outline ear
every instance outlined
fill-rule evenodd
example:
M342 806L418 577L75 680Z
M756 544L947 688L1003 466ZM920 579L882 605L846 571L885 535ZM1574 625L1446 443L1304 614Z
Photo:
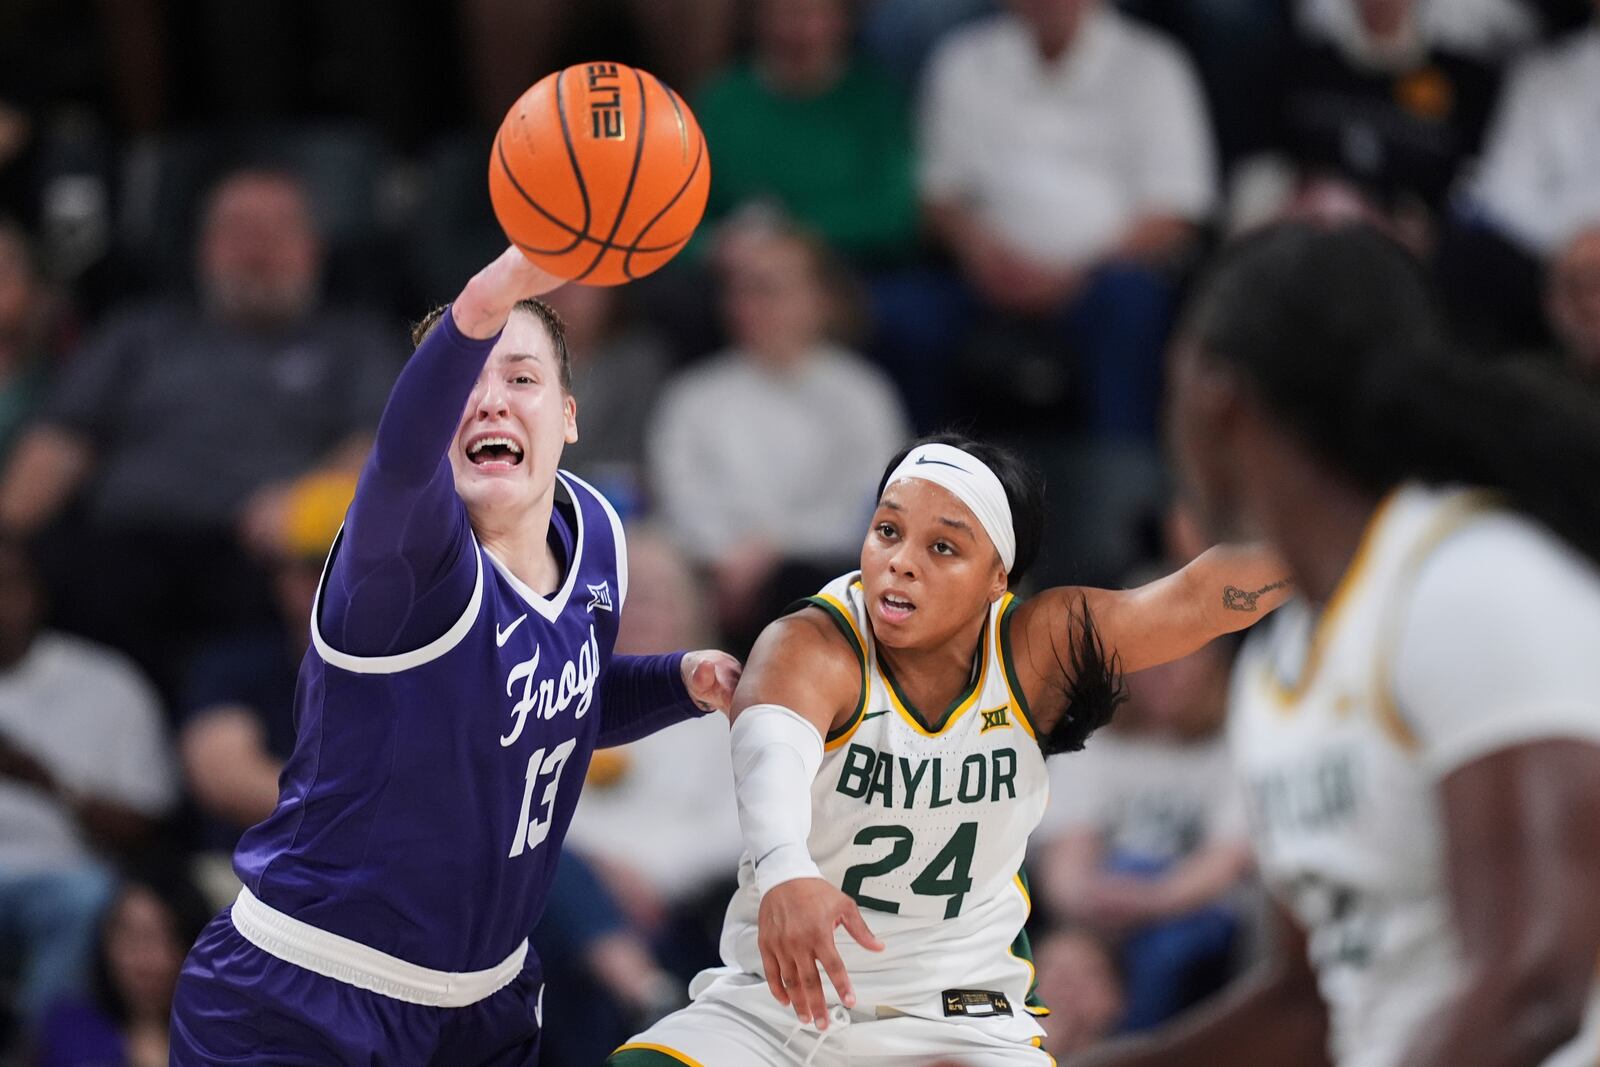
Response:
M578 404L575 396L568 393L563 393L564 429L564 441L568 444L576 443L579 438L577 419Z
M1002 562L997 558L994 575L989 592L988 600L992 604L1000 600L1009 589L1009 577Z

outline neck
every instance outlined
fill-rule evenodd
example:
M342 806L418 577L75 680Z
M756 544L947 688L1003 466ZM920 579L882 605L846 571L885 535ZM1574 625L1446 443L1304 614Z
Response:
M889 667L901 687L926 715L936 714L967 688L983 652L980 643L989 608L986 604L983 610L950 637L929 648L891 648L878 644L878 655Z
M507 566L517 578L541 595L548 595L559 587L562 577L561 563L549 543L549 529L554 502L555 486L553 482L551 487L534 502L516 513L489 512L472 516L472 525L480 543Z
M1298 589L1319 608L1327 604L1349 567L1380 500L1380 496L1321 470L1285 480L1284 486L1273 494L1273 506L1264 523L1267 538L1283 553Z

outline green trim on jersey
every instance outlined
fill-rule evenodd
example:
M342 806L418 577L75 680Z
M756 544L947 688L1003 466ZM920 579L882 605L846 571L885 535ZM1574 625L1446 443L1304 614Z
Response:
M999 641L1000 657L1009 689L1019 711L1026 720L1034 739L1042 744L1042 736L1038 725L1030 711L1024 691L1014 667L1011 640L1011 629L1012 617L1020 601L1013 598L1006 606L1001 615L999 627Z
M899 704L931 734L937 734L943 731L949 723L951 716L974 696L985 675L984 666L989 651L990 629L990 617L986 616L978 647L981 658L978 662L978 670L973 673L966 689L950 703L936 722L930 721L904 694L886 661L880 656L877 663L880 672Z
M1039 1017L1051 1015L1051 1009L1037 996L1037 965L1032 954L1031 943L1024 924L1010 948L1012 954L1028 962L1033 972L1033 979L1030 984L1024 1002L1025 1011ZM1025 867L1018 868L1017 877L1029 899L1031 905L1031 892Z
M793 605L787 614L806 606L820 607L844 637L855 654L862 679L862 688L856 707L845 723L829 731L824 739L825 743L834 741L850 732L860 721L867 703L869 692L866 655L857 638L854 627L835 605L819 594L805 598Z

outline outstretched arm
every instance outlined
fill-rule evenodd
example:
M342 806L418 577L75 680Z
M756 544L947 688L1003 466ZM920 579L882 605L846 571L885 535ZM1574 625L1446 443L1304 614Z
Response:
M652 655L619 655L612 659L601 684L602 725L596 742L597 748L627 744L674 724L711 711L729 712L742 667L736 658L717 649Z
M536 268L513 247L475 275L402 370L381 419L372 451L365 465L324 594L320 624L323 636L339 650L357 655L386 655L419 647L446 631L469 599L477 568L468 564L471 542L466 512L456 496L448 454L466 402L499 333L517 301L557 288L561 281Z
M1306 954L1304 936L1292 918L1275 908L1274 941L1267 960L1216 999L1156 1031L1087 1052L1074 1060L1074 1067L1234 1067L1238 1064L1293 1064L1308 1067L1328 1063L1326 1048L1326 1016Z
M1178 571L1156 581L1127 591L1063 586L1043 591L1018 610L1019 639L1055 647L1073 639L1082 627L1081 611L1086 608L1108 658L1114 657L1123 671L1132 672L1179 659L1219 636L1247 628L1286 601L1292 592L1288 569L1276 552L1263 545L1217 545Z
M868 929L855 902L822 877L810 854L811 788L824 754L824 740L832 725L855 707L863 683L856 657L818 609L806 609L770 624L757 642L735 696L731 747L742 837L760 896L758 943L769 988L779 1003L792 1007L800 1021L828 1027L827 999L817 968L824 969L846 1006L854 1006L854 994L833 937L841 925L864 947L877 952L883 948Z

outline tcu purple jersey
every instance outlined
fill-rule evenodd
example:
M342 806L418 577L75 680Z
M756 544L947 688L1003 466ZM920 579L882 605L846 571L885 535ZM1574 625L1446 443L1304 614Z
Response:
M481 970L498 964L535 928L601 724L598 682L610 661L627 584L625 547L619 518L598 491L565 472L559 476L571 502L564 583L550 598L535 594L478 543L462 520L452 566L475 570L471 599L451 629L415 652L362 658L332 649L320 633L321 593L297 693L298 743L283 772L279 804L269 819L245 834L234 857L237 874L257 899L304 922L423 967L450 972ZM551 523L567 522L557 507Z

